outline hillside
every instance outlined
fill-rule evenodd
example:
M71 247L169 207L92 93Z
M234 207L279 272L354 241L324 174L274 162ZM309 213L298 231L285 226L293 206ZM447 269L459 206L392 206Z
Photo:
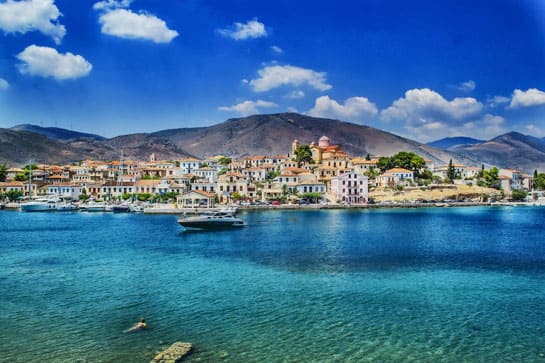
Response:
M26 131L35 133L43 135L50 139L57 140L68 140L72 139L85 138L97 140L105 140L105 137L98 135L80 132L61 128L53 127L43 127L35 125L27 124L20 124L9 129L19 131Z
M534 137L525 135L515 132L510 132L480 144L458 147L452 150L458 154L463 156L480 160L484 163L506 168L512 168L527 172L531 172L536 169L543 171L545 170L545 145L542 140Z
M336 120L311 117L293 113L281 113L283 114L258 115L228 120L220 124L204 128L166 130L148 135L145 140L152 140L158 136L169 140L191 154L205 157L221 154L234 157L243 157L251 155L269 155L288 154L293 139L297 139L302 143L309 144L317 141L322 135L326 135L331 139L332 143L341 145L345 151L354 156L370 154L375 155L390 155L402 150L412 151L437 162L447 163L450 158L457 158L451 154L387 132L374 128Z
M9 165L20 165L27 164L30 160L34 163L63 163L73 161L77 161L86 158L99 158L101 153L94 153L78 147L74 147L70 145L57 140L50 139L43 135L25 131L17 131L9 129L0 129L0 163L5 163ZM102 153L105 149L104 146L99 146Z
M478 144L485 142L486 141L467 137L449 137L427 143L427 145L437 148L444 149L451 149L449 148L464 146Z
M208 127L172 129L149 133L131 134L103 140L86 137L64 140L53 140L41 135L24 131L5 129L0 133L5 140L2 144L2 162L18 165L26 162L30 157L57 163L92 158L106 160L118 159L122 149L126 159L146 160L152 152L160 159L173 159L191 156L204 158L220 154L231 157L239 158L254 155L276 155L289 153L292 141L296 139L303 143L317 142L322 135L327 135L333 144L340 144L351 156L363 156L367 154L388 156L400 151L412 151L437 164L446 164L451 158L455 161L471 165L479 165L479 155L465 150L460 154L434 148L375 128L334 120L311 117L294 113L283 113L279 114L260 115L231 119L219 124Z

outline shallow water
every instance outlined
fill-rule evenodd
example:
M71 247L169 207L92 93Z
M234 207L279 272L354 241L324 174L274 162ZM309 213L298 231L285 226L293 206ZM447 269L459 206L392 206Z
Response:
M450 208L440 209L351 211L345 210L311 211L266 211L240 214L249 226L241 230L210 232L184 232L174 217L131 214L39 213L0 212L0 360L8 362L148 362L155 352L178 340L193 342L196 351L186 361L277 362L545 362L545 208ZM145 315L150 329L130 334L122 332Z

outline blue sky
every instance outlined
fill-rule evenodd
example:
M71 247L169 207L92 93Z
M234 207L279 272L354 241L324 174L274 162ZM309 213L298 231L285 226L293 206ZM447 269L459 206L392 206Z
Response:
M379 128L424 142L448 136L469 136L487 139L512 130L541 137L545 135L545 3L539 0L451 1L287 1L107 0L103 1L43 0L0 0L0 128L23 123L60 127L101 134L108 137L135 132L148 132L171 128L206 126L249 114L293 111L314 116L329 117Z

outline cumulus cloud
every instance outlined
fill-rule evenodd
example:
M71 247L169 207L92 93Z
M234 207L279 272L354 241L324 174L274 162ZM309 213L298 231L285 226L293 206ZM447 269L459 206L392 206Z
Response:
M327 95L316 98L314 107L306 112L311 116L338 119L348 121L361 121L362 118L375 116L378 112L376 105L364 97L352 97L345 100L344 104L339 104L337 101L330 98Z
M519 89L514 90L509 108L515 108L535 106L541 105L545 104L545 92L535 88L530 88L529 90L523 91Z
M1 78L0 79L0 91L3 91L8 89L9 88L9 84L5 79Z
M282 66L278 65L271 66L267 66L259 70L258 69L259 78L251 80L249 83L252 89L256 92L264 92L285 85L298 86L306 84L318 90L323 91L329 90L333 87L326 83L326 73L289 65Z
M107 1L102 1L98 2L93 5L93 9L98 10L106 10L120 8L125 8L129 7L132 2L132 0L105 0Z
M484 106L474 98L469 97L463 98L455 98L451 101L447 101L443 96L436 92L427 88L422 89L413 89L406 92L404 97L394 101L392 105L381 112L381 116L385 121L396 120L405 120L411 122L425 123L435 121L461 120L479 115Z
M31 45L17 55L17 58L24 63L18 64L18 68L21 73L35 76L50 77L60 80L74 79L87 76L92 69L92 65L80 55L75 55L69 52L62 54L58 53L54 48Z
M0 29L7 33L19 33L23 34L33 31L38 31L54 40L56 44L59 44L66 33L65 27L56 20L62 15L53 0L30 0L18 1L8 0L0 4Z
M230 106L222 106L217 109L223 111L232 112L236 112L242 115L242 116L246 116L260 113L259 108L273 108L279 106L272 102L260 100L254 101L247 100L238 104Z
M464 92L469 92L473 91L476 87L476 83L472 80L468 80L468 81L460 83L456 88L461 91Z
M285 98L292 99L300 99L304 97L305 95L305 93L303 91L299 90L294 90L286 95Z
M508 103L509 103L511 99L509 97L499 96L495 96L487 100L488 106L492 107L496 107L503 104Z
M457 136L470 136L476 138L487 140L507 132L505 125L505 118L496 115L486 114L477 119L459 124L450 124L446 122L436 121L424 123L419 125L413 124L408 124L404 127L407 132L407 137L424 142L427 142L446 137Z
M281 54L284 52L283 49L275 45L271 46L270 48L274 53Z
M545 135L545 131L541 128L533 124L529 124L525 126L526 132L533 136L538 137Z
M136 13L129 9L123 8L130 4L130 1L108 1L104 2L95 3L94 8L98 10L106 10L99 18L102 33L127 39L139 39L150 40L156 43L169 43L173 39L179 35L177 31L169 29L165 21L153 15L142 12Z
M217 32L222 36L236 40L243 40L264 37L268 35L264 24L260 22L255 18L251 20L244 24L244 23L235 22L231 27L223 29L218 29Z

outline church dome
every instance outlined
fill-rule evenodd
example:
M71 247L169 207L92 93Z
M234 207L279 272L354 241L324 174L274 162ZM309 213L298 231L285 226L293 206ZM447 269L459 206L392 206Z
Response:
M322 147L329 147L330 145L330 140L327 136L323 135L319 140L319 146Z

